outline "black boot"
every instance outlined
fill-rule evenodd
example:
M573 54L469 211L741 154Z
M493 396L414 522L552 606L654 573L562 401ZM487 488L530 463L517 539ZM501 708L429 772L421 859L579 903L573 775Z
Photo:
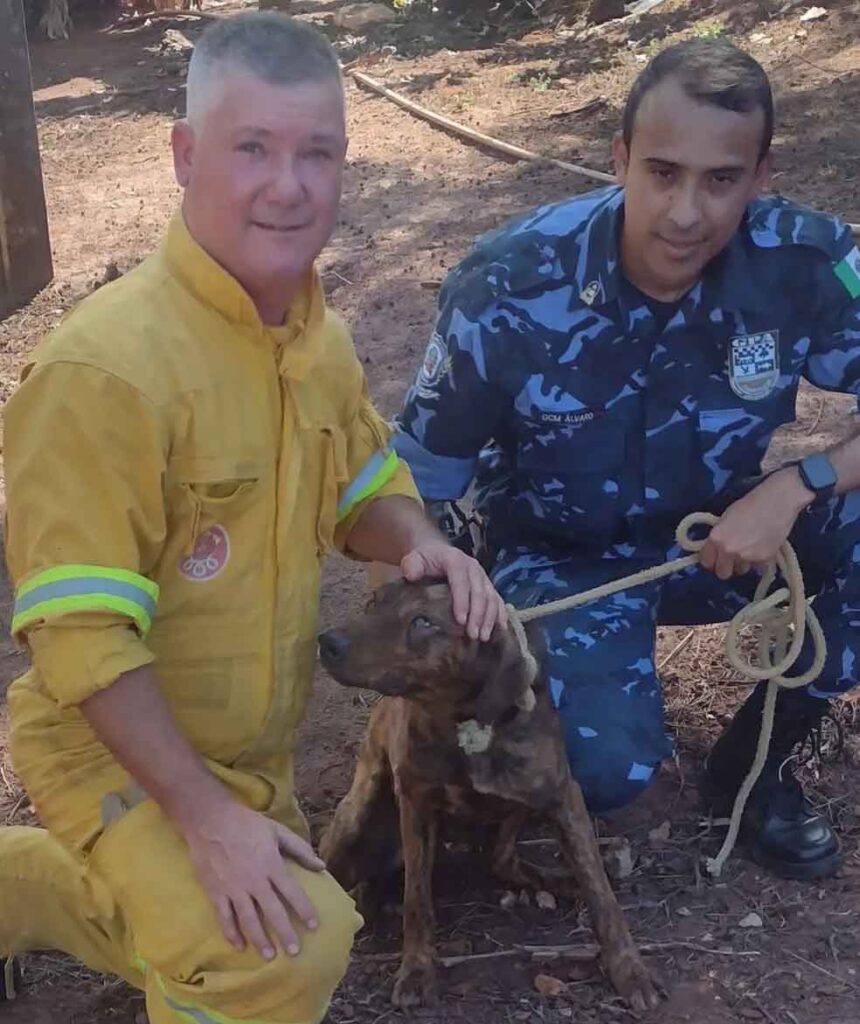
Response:
M777 698L773 732L767 761L746 805L742 821L741 838L755 861L781 877L803 880L831 876L839 866L838 841L827 820L812 810L792 772L789 759L818 726L829 705L828 701L809 696L805 691L780 690ZM703 790L713 812L719 816L730 816L735 797L752 764L760 731L766 685L762 684L756 688L717 741L706 761Z
M14 957L0 957L0 1002L14 1000L20 991L21 978L20 965Z

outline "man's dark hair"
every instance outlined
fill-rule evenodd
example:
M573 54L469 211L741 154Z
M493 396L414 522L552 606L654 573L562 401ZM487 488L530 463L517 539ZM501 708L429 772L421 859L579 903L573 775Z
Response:
M774 110L773 95L767 74L754 58L725 39L717 38L696 38L667 47L651 60L635 81L627 99L622 122L622 132L625 145L630 148L636 117L644 96L665 80L675 78L689 97L701 103L740 113L749 113L757 109L763 110L765 122L759 156L760 162L770 150L774 127Z

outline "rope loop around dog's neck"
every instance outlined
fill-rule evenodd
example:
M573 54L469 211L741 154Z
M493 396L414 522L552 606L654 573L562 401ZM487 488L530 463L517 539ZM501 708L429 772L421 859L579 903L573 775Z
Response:
M765 764L772 734L777 693L780 687L796 689L817 679L823 668L827 652L824 634L816 614L806 599L803 576L793 547L787 540L781 546L774 560L765 567L751 602L737 613L728 625L725 643L726 658L734 669L751 680L768 681L762 715L761 728L754 760L734 802L728 833L718 854L707 862L708 872L718 877L735 844L747 799ZM705 539L693 539L691 533L698 527L714 527L719 517L700 511L686 516L676 528L676 542L689 554L553 602L523 609L507 605L509 622L521 649L532 683L537 673L537 664L526 637L525 624L679 572L699 562ZM795 663L803 647L807 626L812 639L814 655L812 665L803 674L787 678L785 674ZM752 650L741 642L741 629L756 625L760 630L757 644ZM770 593L779 572L785 585Z

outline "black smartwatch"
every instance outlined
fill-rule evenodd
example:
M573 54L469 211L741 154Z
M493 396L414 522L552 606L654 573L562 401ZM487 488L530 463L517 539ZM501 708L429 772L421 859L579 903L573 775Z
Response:
M818 453L807 456L796 464L802 481L806 488L815 494L812 504L820 504L826 501L833 495L837 482L837 475L832 463L825 453Z

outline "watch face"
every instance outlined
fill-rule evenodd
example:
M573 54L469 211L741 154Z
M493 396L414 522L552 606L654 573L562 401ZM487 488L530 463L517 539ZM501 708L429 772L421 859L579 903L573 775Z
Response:
M830 460L824 454L817 454L806 458L801 462L802 474L807 485L816 492L831 489L836 485L836 475Z

